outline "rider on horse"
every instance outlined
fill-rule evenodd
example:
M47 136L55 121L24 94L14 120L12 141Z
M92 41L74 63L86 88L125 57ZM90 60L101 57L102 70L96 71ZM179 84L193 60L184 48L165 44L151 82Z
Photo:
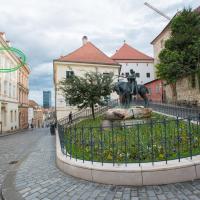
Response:
M136 75L132 68L129 75L125 77L123 76L119 76L117 77L122 77L127 79L128 82L119 81L115 84L114 89L114 91L116 91L118 95L122 97L122 103L125 104L130 104L132 101L132 95L138 95L138 94L144 99L145 105L146 106L148 106L148 96L147 98L148 89L144 86L146 85L138 85L136 79Z
M131 90L131 94L133 95L137 95L138 94L138 90L136 78L136 74L134 70L132 68L130 71L130 75L129 73L128 76L124 77L125 76L118 76L120 77L127 78L129 85L129 86Z
M137 95L138 93L137 83L136 79L136 75L135 70L134 72L132 68L130 71L130 75L128 75L127 79L130 84L131 88L131 94L133 95Z

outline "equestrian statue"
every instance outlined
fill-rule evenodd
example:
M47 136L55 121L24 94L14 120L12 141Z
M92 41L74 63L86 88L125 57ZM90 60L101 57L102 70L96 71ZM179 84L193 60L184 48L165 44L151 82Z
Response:
M125 77L123 76L118 76L120 77L127 78L127 81L129 82L118 81L114 86L114 90L121 98L121 103L124 105L128 105L132 102L132 98L133 94L135 96L139 94L142 98L144 101L145 106L146 108L149 104L148 97L147 98L148 89L143 85L137 84L136 77L136 76L135 72L131 69L129 75Z

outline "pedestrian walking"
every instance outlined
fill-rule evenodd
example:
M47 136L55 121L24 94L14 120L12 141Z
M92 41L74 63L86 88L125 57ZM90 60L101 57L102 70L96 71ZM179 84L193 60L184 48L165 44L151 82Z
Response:
M70 112L68 118L69 116L69 123L72 123L72 112Z
M31 129L33 130L34 127L32 123L31 124Z

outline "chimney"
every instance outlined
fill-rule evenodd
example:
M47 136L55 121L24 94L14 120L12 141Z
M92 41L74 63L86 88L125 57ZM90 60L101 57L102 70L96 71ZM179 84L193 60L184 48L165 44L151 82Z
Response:
M6 37L4 32L0 32L0 34L2 37L4 41L6 41Z
M88 40L87 36L83 36L82 41L83 45L85 45L88 41Z
M9 40L6 41L6 42L9 47L11 47L11 44Z

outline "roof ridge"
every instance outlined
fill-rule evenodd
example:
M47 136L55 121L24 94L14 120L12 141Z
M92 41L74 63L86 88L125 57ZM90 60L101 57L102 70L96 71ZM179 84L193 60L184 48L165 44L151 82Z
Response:
M154 58L146 54L135 48L126 43L125 42L126 45L138 52L148 57L153 59Z
M142 59L147 60L147 59L151 60L154 58L150 56L137 49L126 43L124 43L119 49L119 50L114 53L111 57L113 60L142 60L144 60Z
M59 57L61 58L55 59L58 61L75 62L93 63L110 64L119 65L119 63L118 63L107 55L101 50L92 43L93 42L88 41L88 42L77 49L68 54L64 56Z
M62 58L68 56L76 52L86 45L88 42L87 43L81 46L77 49L73 51L72 52L67 54L67 55L59 57Z
M91 45L99 51L105 56L109 59L113 61L117 64L118 64L118 63L107 55L101 50L97 47L91 42L89 42Z

